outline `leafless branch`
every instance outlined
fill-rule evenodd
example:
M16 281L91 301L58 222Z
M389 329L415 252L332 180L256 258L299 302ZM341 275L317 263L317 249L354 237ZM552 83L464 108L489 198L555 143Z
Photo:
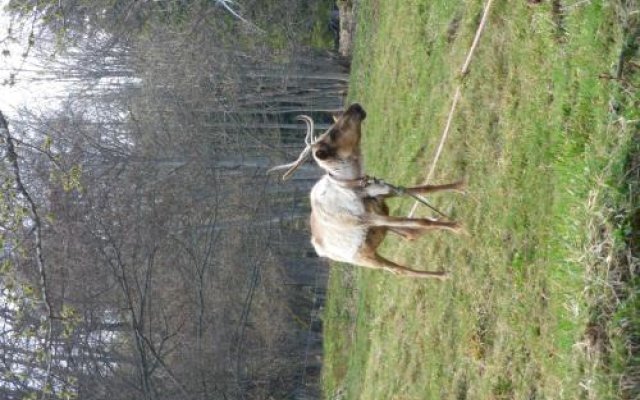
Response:
M10 133L8 125L3 113L0 110L0 134L4 140L6 148L7 156L12 168L17 190L23 197L29 207L34 228L33 230L35 242L36 261L39 277L39 283L43 302L46 312L46 322L47 330L45 338L46 370L45 379L42 386L41 398L45 398L47 389L51 377L52 357L52 347L53 321L54 317L52 304L47 291L47 269L43 253L42 236L42 224L36 204L24 185L22 180L20 168L18 161L18 156L15 149L14 140Z
M230 14L244 23L259 33L266 33L262 29L258 27L254 24L240 15L237 11L232 8L230 4L235 3L231 0L217 0L217 3L227 10Z

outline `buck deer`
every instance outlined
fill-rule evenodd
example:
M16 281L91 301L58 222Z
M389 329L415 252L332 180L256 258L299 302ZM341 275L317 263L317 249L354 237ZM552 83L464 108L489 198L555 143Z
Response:
M315 137L313 120L307 116L299 116L307 125L306 147L296 162L276 167L270 171L288 169L282 179L287 179L311 154L317 163L326 173L314 186L310 195L312 209L310 219L313 246L319 256L370 268L386 270L397 275L419 278L447 279L448 275L445 271L422 271L411 269L384 258L377 253L377 249L389 231L409 240L415 239L430 230L443 229L457 233L463 230L459 223L423 218L407 218L390 216L385 199L398 195L397 188L375 179L364 176L360 143L362 122L367 114L359 104L352 104L340 116L335 118L335 123L322 135ZM462 191L465 183L461 182L441 185L425 185L402 189L408 194L417 195L443 191Z

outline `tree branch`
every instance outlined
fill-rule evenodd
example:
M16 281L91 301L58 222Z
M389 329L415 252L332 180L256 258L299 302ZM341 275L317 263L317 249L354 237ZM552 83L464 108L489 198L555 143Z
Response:
M263 34L265 32L254 24L240 15L240 14L231 7L233 1L229 0L217 0L217 3L227 10L232 16L238 19L259 33Z
M4 114L0 110L0 135L5 143L6 151L6 155L11 167L16 185L16 189L28 204L33 224L33 230L35 242L36 261L39 277L39 283L43 302L46 312L46 318L47 330L45 338L46 370L45 380L42 387L42 399L46 396L47 387L51 377L53 321L54 317L52 304L47 289L47 270L45 260L43 255L42 234L42 224L36 204L24 185L22 181L20 167L18 163L18 156L15 149L14 140L10 133Z

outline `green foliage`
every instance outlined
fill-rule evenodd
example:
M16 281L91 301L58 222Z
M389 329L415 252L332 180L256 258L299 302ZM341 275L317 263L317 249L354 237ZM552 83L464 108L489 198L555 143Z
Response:
M65 338L69 338L73 334L75 329L80 325L81 321L81 317L76 309L68 304L64 304L60 313L59 317L62 323L63 330L62 335Z
M333 49L333 37L328 27L331 15L332 7L335 3L333 0L316 1L311 7L315 7L310 12L313 17L313 26L308 37L304 37L302 42L314 48L321 49Z
M50 174L50 179L51 183L55 185L59 185L65 192L78 191L82 191L82 166L79 164L75 164L70 167L66 172L60 169L53 169Z
M629 185L619 180L628 170L616 164L626 159L635 130L622 122L637 119L633 105L638 93L605 76L614 75L623 40L615 2L584 2L558 13L551 1L532 6L526 2L496 2L473 63L444 153L438 165L435 182L448 182L465 175L470 185L465 199L447 195L434 198L437 207L451 211L472 233L469 238L437 233L410 245L389 237L381 251L408 264L426 269L445 268L454 274L448 283L403 280L377 272L357 270L348 275L340 268L333 268L325 317L327 363L324 374L326 397L379 399L530 398L616 398L619 394L609 365L634 363L628 357L603 364L585 339L585 330L595 319L613 318L609 336L615 341L614 327L621 321L638 321L633 295L618 312L625 317L605 315L595 308L609 290L606 266L594 262L594 236L603 230L627 239L634 230L624 225L608 231L613 217L608 211L631 205L631 200L612 199L611 193ZM408 186L423 178L443 129L460 68L473 37L484 2L437 2L415 0L399 2L362 1L349 99L362 103L368 112L363 141L368 173ZM412 203L403 200L392 204L392 213L405 216ZM611 109L612 96L622 108L617 113Z

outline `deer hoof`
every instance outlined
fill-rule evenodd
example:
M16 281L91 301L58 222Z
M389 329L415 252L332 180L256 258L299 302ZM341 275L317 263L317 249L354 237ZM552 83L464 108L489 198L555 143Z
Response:
M466 195L467 193L467 180L465 179L463 179L455 183L455 186L453 190L457 193L462 195Z
M442 271L438 278L439 279L443 281L445 280L449 280L451 277L449 273L444 271Z

